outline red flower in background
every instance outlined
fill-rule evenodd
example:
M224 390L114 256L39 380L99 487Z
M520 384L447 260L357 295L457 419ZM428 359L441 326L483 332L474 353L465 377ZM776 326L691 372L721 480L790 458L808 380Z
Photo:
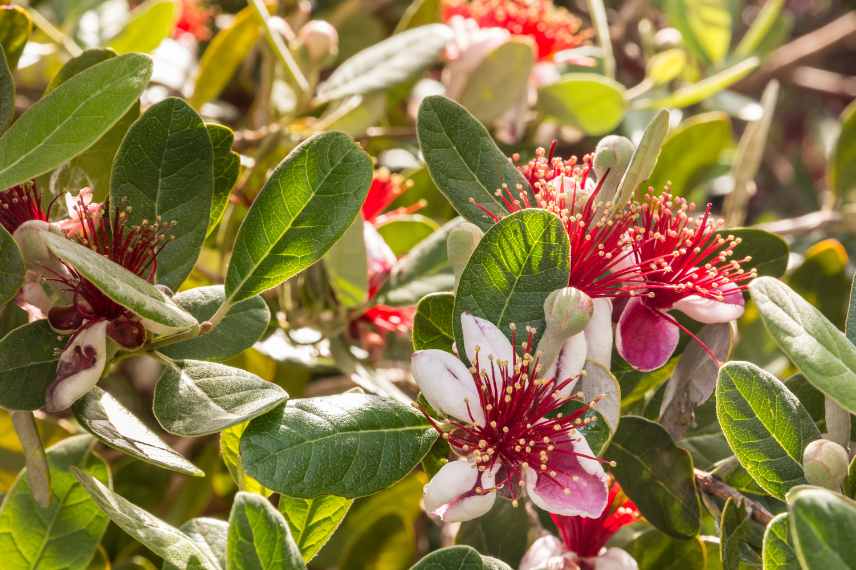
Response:
M616 481L610 486L607 507L599 517L593 518L574 516L550 515L559 532L566 549L584 558L597 556L612 536L623 527L639 520L640 514L635 504L624 495L620 486Z
M180 0L180 14L174 30L174 36L178 37L184 34L190 34L199 41L203 41L209 39L211 34L210 22L212 18L212 10L197 0Z

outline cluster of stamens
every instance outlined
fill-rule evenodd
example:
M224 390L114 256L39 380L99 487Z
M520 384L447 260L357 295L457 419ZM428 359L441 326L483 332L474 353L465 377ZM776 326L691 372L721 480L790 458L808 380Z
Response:
M32 182L28 182L0 192L0 224L11 234L21 225L28 221L35 220L48 221L48 215L42 207L40 194Z
M571 493L551 466L551 460L562 454L571 455L600 462L605 460L575 452L572 443L583 436L576 431L595 421L596 416L585 416L604 396L600 396L589 402L584 402L582 393L566 395L566 388L579 378L540 378L540 354L533 355L531 349L535 331L527 327L527 340L520 344L521 356L514 350L513 361L509 363L488 355L486 363L478 346L470 370L485 420L484 425L478 422L470 408L470 423L450 417L442 421L426 416L458 455L465 457L474 463L482 474L494 471L494 488L485 488L481 481L474 491L477 495L495 490L504 492L516 503L519 496L518 488L525 485L524 468L528 466L537 472L539 477L547 477L562 488L566 495ZM511 325L513 346L517 347L515 326Z
M425 206L425 201L420 201L408 206L398 208L389 212L384 212L395 200L413 186L412 180L406 179L401 175L392 173L387 168L379 168L374 173L371 185L362 207L362 214L364 219L375 223L382 221L382 217L414 213Z
M551 0L448 0L444 3L443 16L446 22L456 15L475 20L481 28L497 27L505 29L514 35L531 37L536 44L538 60L548 60L558 52L579 47L592 36L591 30L581 30L581 21L566 9L555 6Z

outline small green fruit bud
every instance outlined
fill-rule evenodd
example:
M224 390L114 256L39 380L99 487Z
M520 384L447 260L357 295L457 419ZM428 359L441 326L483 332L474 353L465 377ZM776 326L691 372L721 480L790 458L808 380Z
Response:
M583 292L573 287L567 287L550 293L544 303L544 307L547 330L565 339L583 331L593 314L593 303L591 298Z
M806 479L809 483L835 491L840 491L842 484L848 473L849 459L847 451L840 444L824 439L819 439L807 444L803 454L803 466Z
M607 201L612 199L635 151L635 147L631 141L625 137L616 135L611 135L601 139L596 148L593 165L599 181L603 176L607 176L600 193L600 201Z
M475 225L469 222L463 222L451 230L447 238L447 257L452 268L455 274L456 284L460 279L460 277L472 254L475 250L483 236L483 232Z
M298 41L300 45L305 51L308 60L313 66L318 67L331 63L338 54L338 46L339 42L337 30L327 22L322 20L310 20L298 32Z

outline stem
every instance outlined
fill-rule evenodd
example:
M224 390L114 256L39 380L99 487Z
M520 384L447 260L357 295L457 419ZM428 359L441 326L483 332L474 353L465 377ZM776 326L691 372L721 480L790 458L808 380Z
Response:
M51 491L50 474L45 452L38 431L33 413L29 411L11 411L11 417L14 428L17 434L24 453L28 479L33 497L42 508L46 508L50 505L52 496Z
M284 65L291 78L306 98L310 95L310 87L308 82L291 53L283 41L281 37L274 32L269 23L270 15L263 1L264 0L248 0L249 4L253 6L263 20L265 35L278 58ZM289 33L293 34L288 27Z
M749 511L752 519L765 526L772 520L773 516L763 505L745 496L710 473L699 469L695 469L695 475L696 481L702 491L708 494L725 500L729 498L745 505Z
M596 33L597 39L603 55L603 71L606 76L614 79L615 75L615 59L613 53L606 11L604 4L602 0L588 0L589 13L591 17Z
M33 8L28 8L27 12L34 24L49 38L68 52L72 57L76 57L82 54L82 50L72 39L57 28L37 10Z

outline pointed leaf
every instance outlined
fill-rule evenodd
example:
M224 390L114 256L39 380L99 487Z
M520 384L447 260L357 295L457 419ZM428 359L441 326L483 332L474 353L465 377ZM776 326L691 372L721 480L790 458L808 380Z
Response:
M237 570L298 570L305 569L305 565L285 519L263 496L241 492L236 496L231 512L229 526L227 564L230 569Z
M222 520L204 517L189 520L180 526L180 530L190 538L209 559L217 561L223 570L226 566L226 559L228 528L228 523ZM163 565L162 570L182 570L166 560Z
M801 570L790 536L789 514L781 513L773 518L767 527L763 539L763 570Z
M171 35L179 16L180 7L175 0L148 0L134 9L124 27L117 35L107 42L107 47L111 48L120 54L134 52L149 53L160 45L162 41Z
M280 494L278 508L288 522L293 537L303 557L307 562L316 556L336 531L353 503L353 499L349 499L332 495L323 495L312 499L296 498Z

